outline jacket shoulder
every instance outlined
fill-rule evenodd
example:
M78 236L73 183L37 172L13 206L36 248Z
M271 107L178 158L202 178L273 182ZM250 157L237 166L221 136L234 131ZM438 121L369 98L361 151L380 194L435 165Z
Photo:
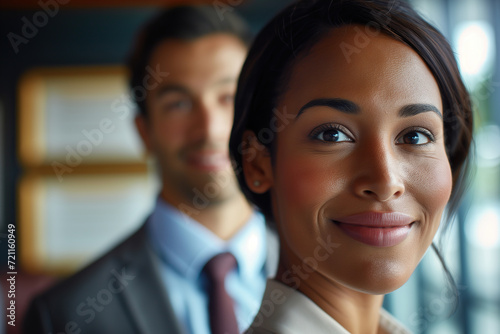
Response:
M134 266L128 265L133 262L147 262L144 258L149 256L149 247L147 242L145 224L138 230L100 257L73 275L63 280L34 298L24 319L23 325L24 333L42 333L77 332L80 327L99 325L95 321L97 313L107 313L111 316L126 312L120 302L113 301L130 282L130 278L136 277L136 273L130 271ZM99 316L99 319L108 318Z
M144 225L131 235L95 260L68 278L64 279L48 290L40 295L43 297L49 297L52 295L59 295L66 290L81 289L86 286L91 286L105 279L109 279L112 272L120 270L120 265L131 261L140 254L144 253L146 249L146 231Z

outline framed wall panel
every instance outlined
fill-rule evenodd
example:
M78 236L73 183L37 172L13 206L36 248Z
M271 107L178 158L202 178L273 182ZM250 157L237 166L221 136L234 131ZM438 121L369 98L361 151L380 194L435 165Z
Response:
M143 162L142 147L133 125L134 111L128 92L126 71L121 67L81 67L77 68L46 68L30 70L22 78L19 85L19 155L21 163L28 167L45 165L56 166L64 165L74 169L81 165L98 164L135 164Z
M21 235L21 264L27 271L39 273L57 273L64 274L73 272L105 251L142 224L153 207L156 196L156 180L148 174L134 173L125 173L121 174L107 174L73 175L66 178L64 182L60 182L55 176L46 176L34 174L26 175L19 184L19 231Z
M18 120L19 137L18 155L23 172L18 187L18 207L21 265L25 270L34 273L69 274L91 261L125 237L142 223L151 209L156 195L156 178L149 170L142 145L134 127L134 106L130 100L127 85L127 74L124 68L118 66L108 67L89 67L36 68L25 73L19 83L18 90L19 105Z

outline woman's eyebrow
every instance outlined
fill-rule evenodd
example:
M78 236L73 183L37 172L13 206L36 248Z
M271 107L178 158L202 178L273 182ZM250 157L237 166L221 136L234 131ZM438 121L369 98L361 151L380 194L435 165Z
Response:
M321 98L315 99L310 101L301 107L298 113L295 118L297 119L303 112L307 111L307 109L318 106L324 106L341 111L342 112L350 114L356 114L360 112L360 109L358 105L351 101L339 98Z
M414 116L421 113L425 112L429 112L431 111L436 113L441 119L443 118L441 113L438 108L433 105L429 104L410 104L401 108L399 113L400 117L407 117Z
M295 118L297 119L299 116L310 108L318 106L324 106L349 114L356 114L360 113L361 108L355 103L351 101L345 99L339 98L318 98L310 101L301 107ZM438 108L431 104L418 104L409 104L402 107L399 112L399 117L407 117L414 116L421 113L430 111L435 112L442 120L442 115Z

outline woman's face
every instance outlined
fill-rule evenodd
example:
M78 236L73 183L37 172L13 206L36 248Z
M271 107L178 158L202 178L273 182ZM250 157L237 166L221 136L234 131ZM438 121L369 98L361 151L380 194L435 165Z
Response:
M287 88L280 100L278 110L288 112L290 118L282 117L280 130L277 135L274 166L268 159L264 168L270 170L269 187L282 244L282 257L289 268L315 269L315 273L337 284L359 291L377 294L393 291L406 282L429 246L438 228L443 211L451 193L452 181L450 166L445 152L441 97L436 81L422 59L409 47L385 35L367 36L364 26L347 26L334 30L313 47L309 53L294 64ZM300 275L289 271L280 279L301 280Z

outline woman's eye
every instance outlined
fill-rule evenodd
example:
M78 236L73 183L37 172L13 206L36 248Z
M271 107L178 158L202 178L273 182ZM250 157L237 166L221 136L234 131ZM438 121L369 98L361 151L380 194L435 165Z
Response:
M427 144L428 143L432 141L429 135L419 131L412 131L403 135L398 141L399 144L421 145Z
M315 135L315 139L328 142L339 142L352 141L352 139L339 129L328 129L330 130L325 130L320 132Z

